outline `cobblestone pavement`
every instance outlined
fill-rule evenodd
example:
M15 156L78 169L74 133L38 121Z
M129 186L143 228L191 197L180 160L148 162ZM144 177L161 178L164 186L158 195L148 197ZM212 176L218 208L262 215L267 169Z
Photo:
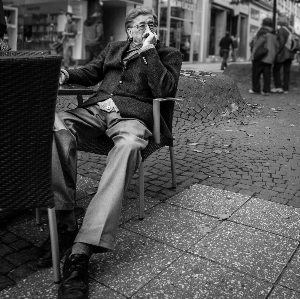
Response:
M91 298L300 298L299 279L299 227L300 187L300 152L299 141L300 87L292 86L289 95L273 94L268 97L247 94L251 84L238 84L240 91L248 104L249 112L246 116L223 120L217 123L210 122L205 124L183 121L174 129L177 182L176 190L172 189L168 149L164 148L149 157L145 163L146 218L142 224L136 220L136 199L138 191L138 175L134 177L125 200L121 220L121 233L118 245L121 249L105 261L100 256L94 258L97 263L92 267ZM22 298L18 291L23 290L24 298L45 298L42 294L55 298L56 286L51 285L51 270L38 270L34 261L40 245L47 235L47 224L40 227L35 225L32 211L18 215L14 214L9 222L0 225L0 291L0 298ZM78 170L78 205L85 208L96 190L106 158L80 151ZM122 254L132 256L125 247L138 249L132 250L145 262L137 265L132 274L126 270L128 265ZM188 281L184 275L175 279L181 282L174 286L168 279L168 273L174 278L185 271L192 273ZM75 107L74 98L68 98L64 105L58 102L58 109ZM198 293L192 289L197 285L204 285L206 290L212 289L214 293ZM234 260L240 253L231 249L242 245L250 251L241 250L243 256ZM118 271L135 277L126 281L126 275L113 279ZM216 212L212 208L219 200L221 208ZM36 293L26 289L28 284L35 286ZM169 297L159 296L160 292L170 293ZM145 257L136 253L146 249ZM184 226L176 227L176 218ZM97 276L100 271L105 271L103 278ZM192 286L186 294L185 284ZM47 288L34 285L36 281ZM212 200L213 204L206 201L211 195ZM102 265L104 270L97 268L97 264ZM207 234L207 238L201 239L198 235L203 236ZM163 269L161 275L156 276L152 273L159 273ZM168 223L158 219L170 219ZM173 225L175 231L168 232ZM204 279L205 271L210 274ZM234 198L232 205L227 202ZM270 255L277 256L273 261ZM163 230L167 235L160 235ZM243 239L250 239L249 244ZM115 264L116 257L120 264ZM199 232L192 231L196 227ZM186 234L191 237L185 239Z
M203 184L248 195L253 195L260 198L296 207L300 207L300 170L299 166L300 160L299 134L300 118L300 89L293 87L291 93L287 95L274 94L269 97L259 96L249 96L248 92L249 86L240 86L240 91L251 109L246 117L229 119L216 123L199 124L183 121L174 129L176 165L178 186L176 190L171 190L168 151L167 147L148 158L145 163L146 195L163 201L193 184ZM100 159L95 155L80 153L79 174L99 181L106 158ZM130 191L136 191L138 176L135 176Z

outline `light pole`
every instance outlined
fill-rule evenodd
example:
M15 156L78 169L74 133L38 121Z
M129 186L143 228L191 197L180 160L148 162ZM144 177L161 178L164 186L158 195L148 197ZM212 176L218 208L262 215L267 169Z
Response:
M273 0L273 27L275 31L276 29L276 18L277 4L277 0Z

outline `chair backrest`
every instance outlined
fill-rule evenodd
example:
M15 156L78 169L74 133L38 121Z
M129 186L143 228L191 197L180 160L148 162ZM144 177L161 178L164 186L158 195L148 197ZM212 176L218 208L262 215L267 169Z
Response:
M53 197L51 168L53 128L61 61L61 56L51 55L47 52L0 52L0 138L1 142L0 149L0 210L17 209L24 209L45 206L54 206Z

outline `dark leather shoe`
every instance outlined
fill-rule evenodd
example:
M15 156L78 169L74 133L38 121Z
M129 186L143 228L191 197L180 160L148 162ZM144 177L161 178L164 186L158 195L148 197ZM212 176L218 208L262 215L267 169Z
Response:
M78 232L78 228L77 228L73 231L68 231L67 229L67 225L59 223L58 224L58 236L59 248L60 258L61 260L69 248L73 245L75 239ZM43 248L48 247L48 252L38 259L37 265L42 268L47 267L51 267L52 265L52 259L50 243L50 237L48 237L48 238L44 243L42 246Z
M58 299L84 299L88 298L88 269L89 257L84 254L71 254L66 260L64 264L63 271L63 278L58 290Z

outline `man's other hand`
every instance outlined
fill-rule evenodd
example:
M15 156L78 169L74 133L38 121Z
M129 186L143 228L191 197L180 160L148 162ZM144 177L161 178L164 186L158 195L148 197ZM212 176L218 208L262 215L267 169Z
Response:
M143 42L143 46L146 46L151 44L156 45L157 41L157 35L156 33L151 31L148 25L147 26L145 32L144 31L142 38L143 36L144 41Z
M59 83L60 85L64 84L67 79L67 74L64 72L68 72L65 70L61 70L60 72Z

